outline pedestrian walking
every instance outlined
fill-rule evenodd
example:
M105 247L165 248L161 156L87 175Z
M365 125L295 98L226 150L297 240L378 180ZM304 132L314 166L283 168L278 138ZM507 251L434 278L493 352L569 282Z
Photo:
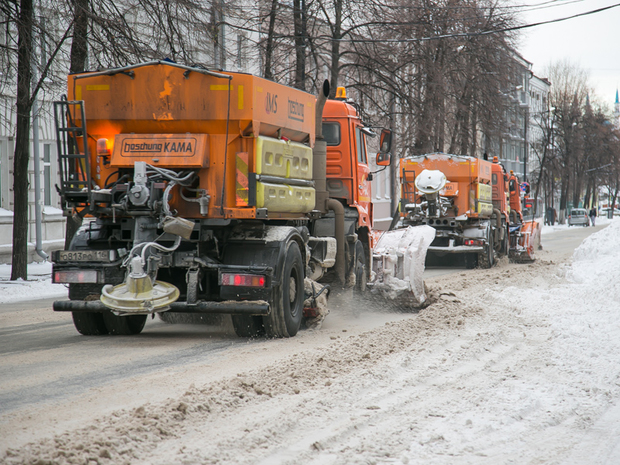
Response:
M548 206L546 210L545 220L545 224L550 225L554 225L555 221L555 210L552 206Z
M589 215L591 222L591 226L595 226L595 221L597 214L596 208L594 206L590 209L589 214Z

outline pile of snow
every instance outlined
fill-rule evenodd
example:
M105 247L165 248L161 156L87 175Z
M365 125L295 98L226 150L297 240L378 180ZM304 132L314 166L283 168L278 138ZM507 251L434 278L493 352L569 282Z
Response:
M48 262L34 263L28 265L28 281L20 280L10 281L11 269L11 265L4 264L0 265L0 304L47 298L62 297L68 297L68 292L67 287L62 284L51 284L52 263Z

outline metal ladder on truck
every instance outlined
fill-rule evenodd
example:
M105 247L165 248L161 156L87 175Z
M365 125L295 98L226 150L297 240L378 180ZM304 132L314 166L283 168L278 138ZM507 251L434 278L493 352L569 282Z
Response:
M414 181L415 183L416 172L413 170L407 170L403 168L402 173L402 188L401 207L402 211L405 211L405 205L409 203L416 203L416 191Z
M58 189L64 203L63 208L72 208L85 207L90 205L92 179L88 151L87 135L85 114L83 101L69 101L65 99L54 102L54 112L56 128L60 183Z
M396 227L400 218L400 212L406 211L405 206L409 203L415 203L416 199L416 193L414 184L416 173L414 170L407 170L403 168L402 170L401 187L401 197L398 206L392 216L392 221L389 227L390 232Z

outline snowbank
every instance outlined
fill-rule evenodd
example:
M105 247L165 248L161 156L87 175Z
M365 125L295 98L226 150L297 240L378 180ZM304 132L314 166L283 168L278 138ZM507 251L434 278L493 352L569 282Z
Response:
M0 265L0 304L22 301L58 297L68 297L68 291L64 284L51 284L51 275L52 265L49 261L48 262L32 263L28 265L28 281L19 280L15 281L10 281L11 269L11 265L4 264Z

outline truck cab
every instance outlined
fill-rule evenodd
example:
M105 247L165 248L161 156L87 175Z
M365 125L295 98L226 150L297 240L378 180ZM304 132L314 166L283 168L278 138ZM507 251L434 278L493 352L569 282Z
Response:
M335 99L327 99L323 112L323 133L327 146L326 175L326 186L330 197L339 201L344 206L346 247L347 277L354 273L359 288L360 281L364 284L369 277L371 266L370 262L372 243L373 210L371 199L371 185L372 175L369 163L367 138L376 136L363 122L360 114L354 102L346 97L345 88L338 88ZM316 222L315 227L315 235L333 237L333 224L329 216Z
M365 127L356 109L344 100L330 100L325 104L323 123L323 132L327 142L327 187L331 197L341 199L347 205L355 208L359 214L359 225L372 228L372 209L370 189L370 183L371 179L366 139L368 136L375 137L374 133ZM356 153L356 157L348 155Z

